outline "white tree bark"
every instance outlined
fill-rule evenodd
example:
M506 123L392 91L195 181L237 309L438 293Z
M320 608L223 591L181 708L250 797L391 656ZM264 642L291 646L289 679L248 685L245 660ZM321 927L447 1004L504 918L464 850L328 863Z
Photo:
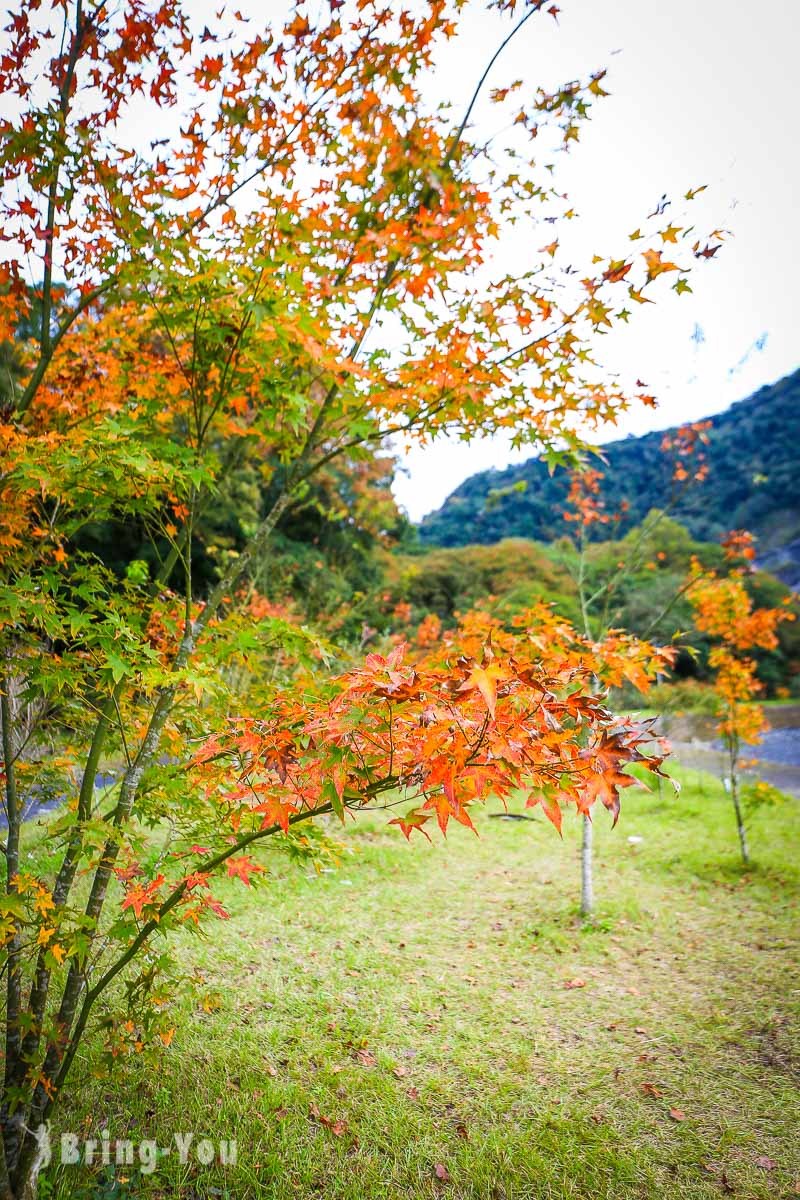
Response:
M580 911L582 916L586 917L591 915L594 906L593 891L593 856L592 852L593 838L593 829L591 820L588 815L584 815L583 820L581 861L581 902Z

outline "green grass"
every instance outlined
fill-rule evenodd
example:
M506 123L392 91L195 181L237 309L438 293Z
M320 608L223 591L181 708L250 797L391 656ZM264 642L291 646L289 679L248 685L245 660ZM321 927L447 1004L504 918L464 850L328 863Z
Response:
M74 1167L49 1168L42 1191L57 1198L128 1194L144 1197L384 1198L439 1197L490 1200L625 1200L629 1198L786 1197L800 1194L796 1121L800 1086L796 935L798 926L797 801L760 814L751 833L755 868L740 870L729 802L711 779L685 775L682 796L627 792L616 831L604 814L596 816L596 920L584 929L576 919L579 822L566 820L563 843L547 823L479 820L480 839L456 827L445 842L411 844L373 818L347 835L348 852L338 873L315 876L277 860L267 885L252 893L230 883L219 888L234 915L208 942L190 941L188 951L223 998L217 1011L191 1011L155 1072L138 1059L124 1061L110 1083L93 1079L86 1059L78 1068L79 1097L60 1113L55 1127L170 1143L176 1130L238 1141L237 1165L204 1167L165 1155L153 1174L104 1188L100 1173ZM336 1133L313 1113L347 1124Z

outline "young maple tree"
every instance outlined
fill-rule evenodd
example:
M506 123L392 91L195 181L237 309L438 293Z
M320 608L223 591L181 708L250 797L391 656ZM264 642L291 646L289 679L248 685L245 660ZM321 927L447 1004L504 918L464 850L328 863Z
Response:
M574 662L523 631L491 665L453 646L445 661L403 668L400 652L338 677L320 669L326 647L259 598L252 579L270 572L272 537L281 518L334 459L356 464L389 439L508 430L544 449L578 445L575 427L612 419L626 398L604 385L590 354L594 332L629 316L616 293L643 304L663 275L685 286L684 269L715 251L654 212L634 253L599 257L582 279L561 264L557 240L509 274L488 263L509 214L518 223L557 220L569 210L548 172L547 154L571 145L602 86L603 72L550 89L495 88L490 98L513 117L508 130L487 144L471 128L487 74L460 115L429 103L425 91L438 46L457 34L462 4L434 0L406 9L388 0L324 3L313 17L297 2L282 27L259 25L236 13L210 31L178 0L46 0L14 6L0 52L0 86L9 112L0 123L4 260L0 265L0 339L10 347L0 423L0 631L4 812L2 919L5 1030L0 1197L35 1195L39 1139L87 1030L101 1030L111 1057L172 1036L167 1004L180 966L150 948L154 935L224 913L210 886L216 870L247 880L261 868L251 854L277 832L297 855L325 845L309 819L365 806L387 791L419 798L408 825L465 818L467 804L524 778L532 790L555 787L585 810L597 796L614 808L626 763L643 759L636 733L615 723L589 685L600 665ZM199 591L192 563L219 490L244 467L261 481L263 503L245 548L225 561L214 584ZM85 548L96 528L138 532L158 566L132 560L120 578ZM32 837L25 814L46 793L64 800L43 841ZM516 22L508 36L522 36L544 4L492 4ZM662 258L668 240L682 264Z
M662 438L661 449L672 465L672 493L666 506L648 515L627 552L610 573L590 580L588 568L588 540L600 528L617 525L628 507L623 500L618 511L609 512L602 494L603 471L583 463L571 472L568 499L564 519L576 527L575 549L568 564L576 584L584 636L608 637L612 622L611 605L622 583L640 568L648 541L662 523L676 508L690 486L705 479L707 472L702 447L707 441L710 421L686 424ZM594 905L593 838L591 814L586 812L583 819L581 855L581 889L580 912L584 918L591 916ZM644 636L648 636L669 612L676 601L692 585L690 580L677 589L651 623ZM627 680L644 693L649 690L651 679L647 673L637 668L626 673Z
M728 763L727 781L734 809L742 861L747 866L750 861L740 773L742 744L757 745L769 725L763 708L754 701L764 687L757 678L756 663L746 652L758 648L772 650L778 645L776 630L780 622L794 619L794 614L786 608L755 608L743 581L755 555L752 536L746 530L736 530L723 539L727 560L733 564L728 576L704 573L695 561L689 579L689 599L694 609L696 628L716 641L709 655L709 665L713 671L720 718L717 728L726 748ZM757 803L763 792L757 788L748 795Z

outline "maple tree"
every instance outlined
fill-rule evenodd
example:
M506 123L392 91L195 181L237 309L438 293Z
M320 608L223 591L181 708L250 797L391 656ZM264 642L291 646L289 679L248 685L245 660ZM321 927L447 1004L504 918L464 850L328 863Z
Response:
M702 450L711 422L698 422L682 426L662 438L661 449L672 463L672 494L666 507L649 513L628 552L611 573L589 582L587 568L587 541L598 528L615 525L628 507L623 500L618 512L609 512L601 493L603 471L584 462L571 472L568 505L563 518L576 526L575 548L570 563L578 594L584 636L589 639L593 629L599 638L609 632L611 603L625 577L636 572L642 561L648 540L680 502L690 485L705 480L707 471ZM583 821L581 860L581 915L587 918L592 914L594 903L593 839L591 814L586 812ZM653 620L648 632L657 626L675 602L692 584L687 581ZM651 679L645 671L628 674L628 679L643 693L649 690ZM653 270L653 263L661 259L648 259L649 270Z
M782 607L754 607L745 585L745 578L755 556L753 538L747 531L737 530L727 535L722 544L732 568L726 576L705 572L695 562L687 582L697 628L715 641L709 656L709 665L713 671L719 721L717 728L725 746L728 762L727 782L734 810L742 860L746 866L750 862L743 799L748 799L753 806L763 801L769 789L758 785L744 791L741 784L742 744L757 745L769 725L763 708L754 702L763 687L757 677L756 664L746 652L756 648L773 649L778 645L777 628L782 621L795 619L788 606L791 596Z
M459 118L427 101L425 87L438 45L456 35L461 5L435 0L408 10L382 0L333 1L312 18L298 2L283 27L259 28L237 12L211 32L177 0L126 0L121 5L47 0L13 8L0 55L0 87L10 112L0 123L4 260L0 264L0 338L14 367L3 387L0 429L0 629L4 807L8 823L0 913L6 981L1 1196L35 1195L38 1133L60 1096L86 1029L101 1031L110 1058L173 1038L168 1005L180 966L150 946L173 926L226 916L210 880L220 870L252 887L265 870L252 853L276 832L297 856L333 852L311 817L368 807L381 795L417 796L417 807L397 820L407 829L467 818L470 802L524 784L554 821L565 799L585 811L598 799L615 812L630 761L658 770L660 756L606 711L590 680L657 653L651 648L575 649L567 632L542 640L545 613L493 652L467 629L405 668L400 650L342 674L325 669L331 647L260 595L253 580L270 570L272 537L281 518L335 462L367 462L388 438L507 431L557 455L580 444L577 429L613 418L629 399L604 383L591 354L594 333L630 316L615 295L645 304L656 281L706 257L689 225L669 229L683 266L661 261L662 209L651 216L644 251L597 259L583 278L562 263L556 239L517 274L493 270L487 260L507 221L561 220L571 213L530 146L569 147L602 87L603 74L522 95L516 83L490 94L514 118L504 138L487 146L470 126L486 77ZM221 559L215 580L200 587L193 567L219 490L246 466L264 495L245 546ZM96 526L139 531L153 553L114 572L81 547L81 536ZM48 792L64 800L43 843L29 844L25 813ZM502 0L514 36L545 7Z

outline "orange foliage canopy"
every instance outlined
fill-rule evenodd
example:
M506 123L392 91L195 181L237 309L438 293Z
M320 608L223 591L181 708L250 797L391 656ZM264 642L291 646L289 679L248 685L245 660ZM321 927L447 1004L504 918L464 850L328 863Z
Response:
M209 796L215 796L236 828L259 813L262 829L277 825L287 830L292 818L325 805L344 815L346 809L415 803L411 810L393 820L408 835L435 817L444 833L451 818L472 828L469 807L491 795L504 801L520 791L530 805L541 804L548 818L561 829L561 805L568 802L584 814L598 799L618 818L620 790L637 782L622 769L635 762L658 774L666 749L640 728L617 718L605 708L597 682L619 684L626 678L646 690L650 675L667 668L671 655L618 633L599 645L580 638L544 605L521 616L513 633L485 614L471 614L439 644L407 665L402 645L388 655L370 654L362 667L335 681L330 698L299 700L287 696L276 701L267 715L233 722L229 730L211 738L193 760L205 778ZM394 797L382 805L377 798L387 793Z

